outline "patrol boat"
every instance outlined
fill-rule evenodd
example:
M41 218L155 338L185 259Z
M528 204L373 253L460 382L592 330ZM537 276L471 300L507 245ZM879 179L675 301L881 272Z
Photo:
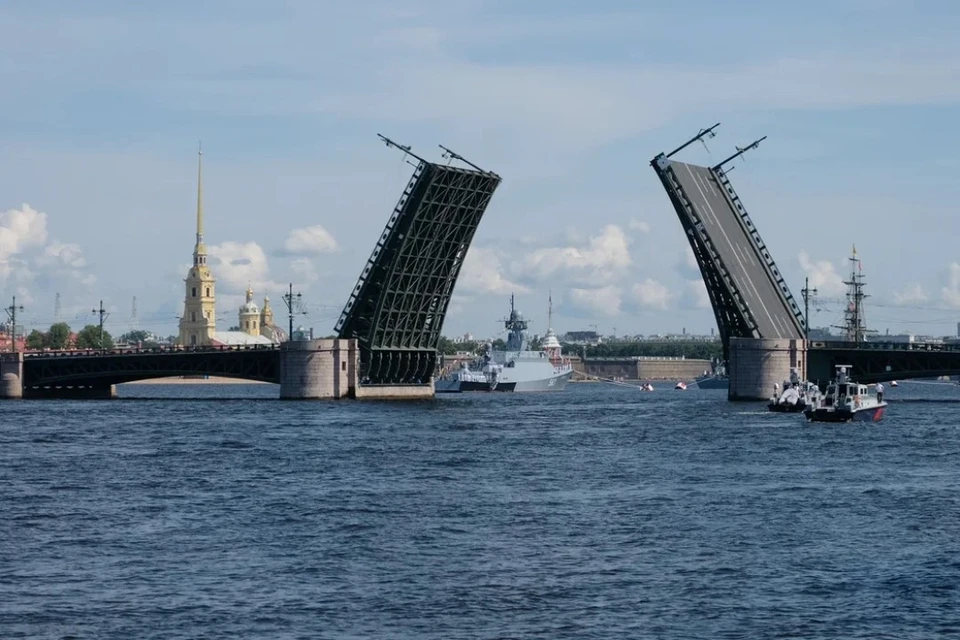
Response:
M850 381L847 372L850 365L836 365L836 378L829 383L825 394L819 406L808 408L804 413L809 420L816 422L878 421L882 419L887 403L879 399L875 393L870 393L868 386Z
M495 351L491 343L485 345L481 356L470 363L464 362L460 369L450 372L435 380L435 392L440 393L475 391L539 391L563 389L573 374L572 363L562 357L560 341L549 327L540 350L528 350L526 335L528 322L515 308L512 294L509 318L503 321L508 334L505 351ZM552 324L552 299L549 318Z

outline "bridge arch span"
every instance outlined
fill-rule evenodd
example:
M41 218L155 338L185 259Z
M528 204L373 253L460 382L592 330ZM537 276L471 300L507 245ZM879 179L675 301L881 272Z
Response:
M147 351L115 352L104 355L93 352L81 352L25 354L23 365L23 385L26 395L45 395L42 390L65 389L105 389L117 384L155 378L205 375L275 383L279 383L279 349L275 347L245 347L225 349L218 348L153 352Z

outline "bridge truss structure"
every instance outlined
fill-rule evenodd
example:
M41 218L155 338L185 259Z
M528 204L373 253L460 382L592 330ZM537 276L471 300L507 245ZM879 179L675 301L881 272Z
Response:
M480 221L501 179L497 174L481 169L443 146L444 157L462 162L467 168L430 162L412 153L410 148L380 136L387 145L398 148L418 163L360 275L335 327L339 338L357 338L360 358L359 383L373 385L424 384L429 382L437 366L437 349L445 316L461 266Z
M671 160L673 155L706 136L711 136L718 125L700 131L698 135L668 154L661 153L650 162L667 193L689 242L708 292L727 359L730 337L773 339L803 339L806 334L806 320L740 198L736 193L723 166L759 144L764 137L710 168Z

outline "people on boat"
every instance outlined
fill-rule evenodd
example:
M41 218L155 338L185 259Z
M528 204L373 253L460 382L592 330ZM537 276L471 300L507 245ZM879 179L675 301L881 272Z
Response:
M876 389L877 399L878 402L882 402L882 401L884 389L883 384L878 382L876 385Z

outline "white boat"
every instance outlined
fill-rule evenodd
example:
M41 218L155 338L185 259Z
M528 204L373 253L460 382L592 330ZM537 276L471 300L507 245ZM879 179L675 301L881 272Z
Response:
M650 392L654 391L654 388L652 384L648 382L641 385L641 391Z
M687 385L682 381L681 381L676 384L675 389L676 390L685 390L687 389Z
M776 389L768 404L768 409L773 412L788 413L796 413L803 412L810 408L815 408L820 404L822 397L819 387L815 384L808 381L800 381L798 368L791 368L790 378L783 383L783 390Z
M848 376L849 365L836 365L836 378L830 382L819 406L808 408L804 413L809 420L816 422L838 422L861 421L875 422L882 419L888 403L878 399L875 392L871 393L868 386L851 381Z

